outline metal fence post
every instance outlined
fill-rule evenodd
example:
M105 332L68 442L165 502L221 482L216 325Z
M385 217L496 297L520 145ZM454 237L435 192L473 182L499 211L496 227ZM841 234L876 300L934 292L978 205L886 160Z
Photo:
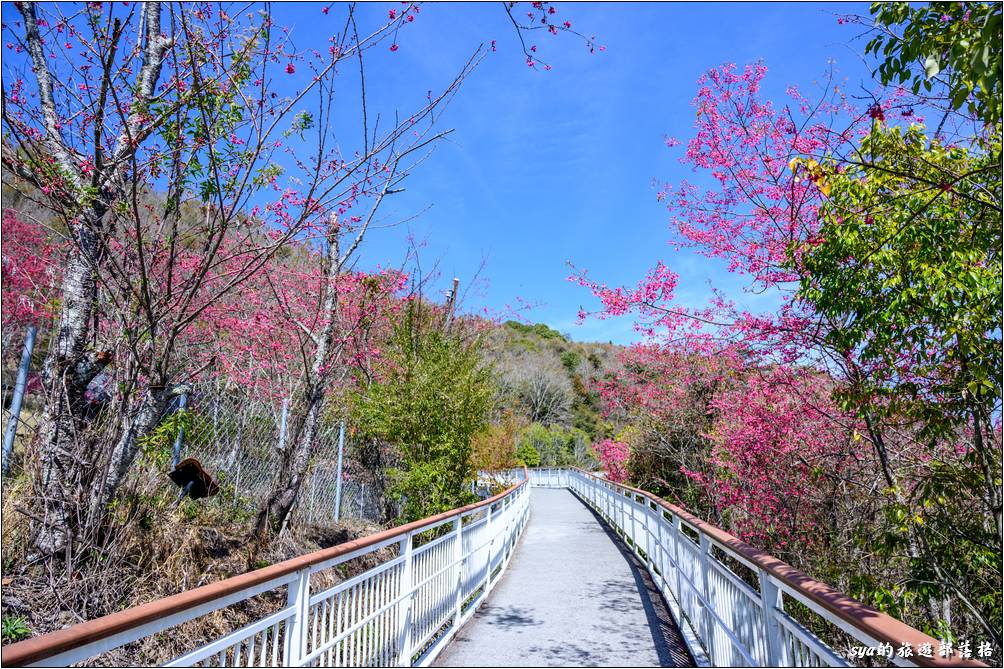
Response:
M342 472L343 462L344 440L345 423L342 421L339 427L338 450L337 456L336 475L335 512L335 522L340 521L340 516L342 489Z
M37 327L33 325L27 328L24 345L16 379L11 405L11 413L5 430L2 455L2 475L6 476L9 471L11 457L24 395L26 389L27 379L37 332Z
M282 404L279 429L278 450L282 451L285 449L285 445L287 429L288 409L289 400L285 399Z
M412 614L414 594L413 585L413 539L410 533L400 542L400 553L403 557L400 584L400 595L404 597L398 605L398 665L404 667L411 666L411 644Z
M308 514L308 523L314 523L314 514L316 503L316 497L317 487L316 482L317 476L317 472L316 468L312 468L310 473L309 486L309 502L307 516Z
M237 466L237 470L235 474L234 481L234 490L233 509L236 510L238 505L238 502L240 498L239 489L240 491L240 480L241 468L243 459L238 460Z
M297 579L288 583L287 602L287 607L295 607L293 619L289 622L284 640L284 666L298 666L306 650L308 627L307 621L309 609L310 592L309 581L309 569L304 569L297 573Z
M786 666L787 662L780 641L780 630L775 611L783 610L782 593L770 578L766 571L761 567L758 571L763 619L764 648L766 649L767 655L764 662L765 666Z
M172 468L176 468L180 462L181 449L184 438L184 427L183 424L179 426L179 430L173 445L172 462ZM187 408L188 393L186 392L181 394L178 406L178 411L185 411Z

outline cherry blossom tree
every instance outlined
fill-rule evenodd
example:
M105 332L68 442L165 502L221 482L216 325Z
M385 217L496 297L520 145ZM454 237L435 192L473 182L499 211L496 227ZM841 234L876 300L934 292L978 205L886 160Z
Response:
M987 301L1000 299L987 281L1000 257L981 239L999 238L999 227L967 227L967 237L951 242L953 256L925 230L936 225L956 232L960 218L980 221L999 211L999 174L960 147L968 146L980 156L992 155L1000 141L960 136L965 122L939 123L940 142L917 141L923 100L895 87L859 106L829 77L814 100L790 86L783 106L765 99L760 91L767 69L756 63L740 70L730 64L709 71L697 84L695 132L681 161L707 176L704 187L685 182L660 186L658 197L669 210L673 244L718 260L748 281L749 291L772 293L782 306L767 314L744 310L717 291L704 307L683 306L676 297L682 277L661 261L635 287L609 287L577 269L570 278L591 291L601 304L598 318L635 315L637 330L652 340L632 373L609 381L606 398L629 407L663 406L678 415L669 399L689 384L660 381L656 374L675 374L686 355L730 362L725 382L705 399L704 433L694 435L690 465L674 462L705 493L714 514L746 537L764 546L809 545L828 504L818 482L833 483L860 518L884 513L882 543L907 566L897 595L876 582L863 594L877 602L900 602L899 613L934 631L955 609L997 639L988 615L963 590L961 582L982 584L989 572L957 571L941 553L946 526L943 510L951 508L937 479L952 471L966 479L974 529L998 523L999 491L983 473L999 454L999 437L988 432L999 388L986 372L999 366L999 354L990 352L994 326L983 324ZM981 324L948 339L935 335L964 316ZM960 359L959 345L981 361L964 372L943 361ZM951 279L923 279L914 289L912 267L921 265ZM967 543L983 562L989 544L981 540ZM953 316L932 326L942 307ZM852 513L834 536L855 525ZM888 130L895 122L912 126L912 131ZM966 269L965 278L952 268L953 257ZM631 464L645 461L632 452Z
M592 447L604 469L607 478L614 482L622 483L628 481L627 461L629 456L628 444L610 439L605 439L592 445Z
M428 134L436 115L477 61L478 51L440 95L429 97L389 126L363 125L358 148L337 144L334 137L335 79L362 65L364 52L393 40L414 14L413 5L363 30L351 5L334 22L327 49L298 50L267 11L232 14L215 5L44 5L18 4L21 19L4 27L12 48L26 54L20 71L5 81L3 123L13 150L4 152L4 167L43 196L56 225L69 232L58 297L57 331L43 370L47 399L40 430L37 495L42 519L36 543L44 552L81 545L100 526L106 509L137 455L141 438L154 427L173 397L186 391L186 383L215 362L205 352L206 316L294 241L317 248L323 300L309 360L311 405L315 405L335 342L339 287L380 203L440 135ZM87 420L95 381L110 389L109 425ZM277 82L301 72L302 85L280 96ZM364 94L360 116L367 119Z

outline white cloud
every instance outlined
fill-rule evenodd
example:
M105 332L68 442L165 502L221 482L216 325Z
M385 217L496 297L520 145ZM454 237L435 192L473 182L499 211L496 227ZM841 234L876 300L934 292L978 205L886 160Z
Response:
M611 342L622 345L628 345L642 340L642 336L634 330L632 318L627 317L603 319L589 318L580 325L574 320L566 320L546 324L551 328L568 335L577 342Z

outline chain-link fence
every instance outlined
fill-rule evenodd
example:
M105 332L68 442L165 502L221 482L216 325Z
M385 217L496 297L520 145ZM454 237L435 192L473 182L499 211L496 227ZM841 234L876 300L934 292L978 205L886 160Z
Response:
M254 514L271 492L280 466L282 448L292 445L297 418L295 408L287 403L254 397L249 389L220 381L204 381L193 385L185 398L185 408L190 415L180 442L180 458L196 458L226 493L235 513ZM296 520L328 525L338 518L354 518L382 522L384 514L383 490L372 482L374 478L354 460L351 431L346 429L340 491L338 484L339 423L321 418L311 451L311 463L294 511ZM17 460L34 437L41 399L37 374L33 373L26 389L24 405L12 421L12 402L21 350L19 345L5 348L3 359L3 427L11 426L10 435L14 451L4 451L5 471L11 460ZM163 418L167 419L182 406L179 396L168 407ZM35 350L34 367L39 365L40 352Z
M180 456L196 458L222 486L232 486L233 505L249 512L257 509L272 490L280 464L282 449L292 447L296 421L295 410L286 402L249 398L236 388L207 383L195 386L187 399L186 410L192 413L188 431L183 435ZM299 496L295 512L298 519L317 524L328 524L339 518L359 518L377 522L382 520L383 503L382 492L359 476L358 467L349 456L353 450L349 431L345 433L341 488L338 483L339 424L321 419L311 449L311 464Z

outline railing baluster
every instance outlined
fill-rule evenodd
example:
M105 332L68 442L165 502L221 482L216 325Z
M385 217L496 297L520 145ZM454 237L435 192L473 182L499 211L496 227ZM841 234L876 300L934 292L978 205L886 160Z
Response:
M332 642L330 647L327 652L327 666L332 667L338 666L341 643L333 643L335 638L341 633L340 620L341 609L338 603L341 602L341 592L328 599L327 630L327 639Z
M348 626L347 622L347 607L348 591L343 591L338 593L336 616L337 616L335 632L336 636L341 634ZM347 640L343 639L337 643L336 666L346 666L347 662L346 651L347 653Z
M370 654L371 622L366 622L360 628L360 640L361 644L360 659L360 666L369 666L370 662ZM372 611L375 583L371 579L364 582L362 598L362 602L363 606L360 621L366 621Z
M372 630L373 622L368 618L374 609L375 594L378 584L373 580L368 580L365 582L363 620L368 620L361 628L362 645L361 666L370 666L372 659Z
M386 589L388 572L383 572L377 581L372 623L371 644L371 660L372 666L386 666L383 660L384 642L383 638L384 632L384 618L386 612L381 611L383 606L386 601Z
M652 526L653 522L650 503L647 497L642 497L644 513L643 512L644 528L646 539L645 543L646 547L646 562L648 570L651 574L654 570L655 564L653 549L653 535Z
M320 606L315 609L311 610L309 617L310 626L310 633L307 644L305 646L305 654L320 646L318 635L318 628L320 612Z
M346 624L346 628L350 629L358 619L358 587L354 586L348 590L348 607ZM353 632L346 638L347 649L346 666L354 666L358 664L356 647L357 633Z
M373 666L380 666L381 640L381 622L383 614L379 613L384 601L384 591L387 572L383 572L376 580L372 609L372 621L370 625L370 661Z
M632 493L629 498L631 507L632 523L633 540L635 544L635 552L641 561L645 562L644 553L644 534L643 519L639 515L640 510L639 505L638 495Z

